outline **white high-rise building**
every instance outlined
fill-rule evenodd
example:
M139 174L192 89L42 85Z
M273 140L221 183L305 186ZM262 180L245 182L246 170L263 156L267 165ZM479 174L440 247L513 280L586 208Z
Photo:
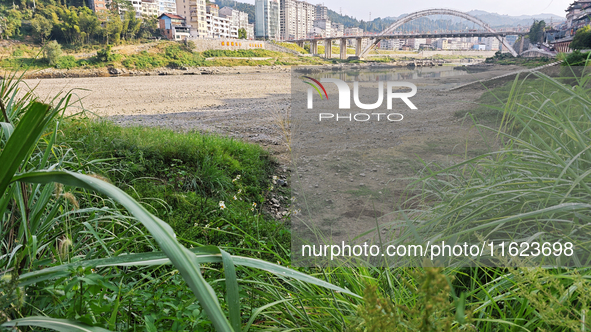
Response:
M158 16L164 13L168 13L175 14L177 13L177 5L175 0L158 0Z
M482 38L484 39L483 42L485 46L485 50L490 51L498 51L500 48L500 43L498 39L494 37L485 37L487 38Z
M328 8L325 6L321 4L319 4L316 6L315 15L315 19L318 20L324 20L329 19L328 14Z
M280 38L280 7L279 0L255 0L255 36L259 39L268 39L275 40Z
M304 1L294 0L280 0L281 11L280 18L280 24L281 38L284 40L306 38L308 34L312 29L315 15L316 6Z
M379 45L380 49L387 50L398 50L400 49L402 45L402 41L399 39L384 39L379 42Z

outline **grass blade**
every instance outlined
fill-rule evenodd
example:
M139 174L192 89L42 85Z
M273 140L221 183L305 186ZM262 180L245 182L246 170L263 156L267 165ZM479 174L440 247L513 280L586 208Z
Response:
M1 327L10 328L15 328L19 326L34 326L51 329L58 331L69 332L108 332L109 330L102 328L84 324L72 320L62 319L58 319L40 316L32 316L24 318L12 320L1 325Z

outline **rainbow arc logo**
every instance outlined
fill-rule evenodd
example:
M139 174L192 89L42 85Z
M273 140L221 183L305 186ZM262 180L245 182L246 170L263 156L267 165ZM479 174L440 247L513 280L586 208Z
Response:
M326 100L328 100L328 96L326 91L323 85L317 80L311 77L306 76L302 76L302 78L310 80L311 82L304 80L302 81L305 83L313 87L318 93L322 100L323 98L323 96L320 90L321 88L324 93Z

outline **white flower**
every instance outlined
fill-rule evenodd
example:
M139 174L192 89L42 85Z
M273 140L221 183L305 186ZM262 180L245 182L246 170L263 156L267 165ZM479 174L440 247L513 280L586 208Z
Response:
M274 175L272 178L273 184L276 184L277 182L278 177Z
M237 200L237 196L235 194L233 197L234 200Z
M239 189L237 193L237 194L241 194L242 193L242 189Z
M220 201L219 204L220 209L222 209L222 210L226 208L224 201Z
M253 202L252 206L255 207L257 206L256 202Z

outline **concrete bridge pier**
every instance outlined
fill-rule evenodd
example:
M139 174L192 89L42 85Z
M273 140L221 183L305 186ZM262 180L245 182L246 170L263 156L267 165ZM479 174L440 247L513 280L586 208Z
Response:
M310 41L310 52L313 56L314 55L318 54L318 42L317 40L314 40Z
M345 38L341 38L340 41L340 59L345 60L347 59L347 39Z
M332 44L330 39L326 39L325 41L324 39L325 53L325 57L326 59L330 59L332 56Z
M296 43L298 46L303 48L304 44L304 41L297 41L297 43Z
M362 43L362 38L356 38L356 42L355 53L356 57L359 57L362 51L362 47L361 49Z

